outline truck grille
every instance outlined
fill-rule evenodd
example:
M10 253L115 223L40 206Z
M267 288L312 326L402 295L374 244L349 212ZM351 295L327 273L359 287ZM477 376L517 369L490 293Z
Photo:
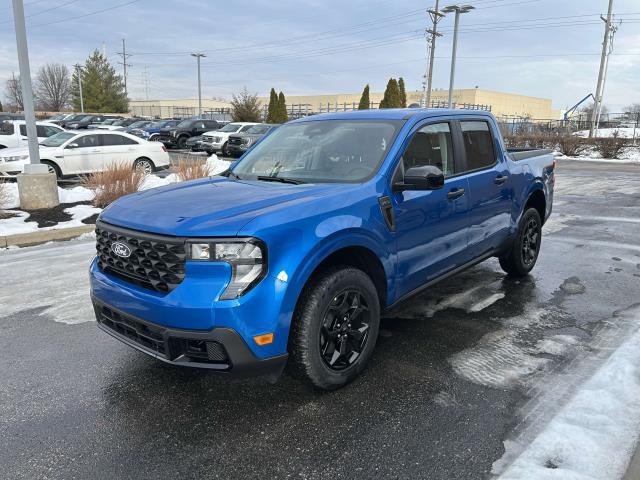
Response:
M143 233L112 226L99 221L96 224L96 247L98 258L98 266L102 271L148 289L166 293L171 291L183 281L185 275L186 249L184 239ZM115 253L120 250L121 256Z
M229 136L228 144L231 145L240 145L244 142L242 142L242 137L235 137L231 136L230 138Z

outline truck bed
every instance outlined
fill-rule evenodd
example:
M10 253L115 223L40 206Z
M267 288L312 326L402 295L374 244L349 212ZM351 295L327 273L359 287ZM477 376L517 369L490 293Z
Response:
M550 149L521 148L508 148L507 151L513 161L518 161L528 159L539 156L551 154L554 152Z

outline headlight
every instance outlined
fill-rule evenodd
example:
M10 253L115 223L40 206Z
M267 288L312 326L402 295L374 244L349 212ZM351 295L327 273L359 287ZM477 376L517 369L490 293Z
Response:
M252 144L252 139L248 138L243 138L241 141L242 144L248 146Z
M225 262L230 264L232 269L231 281L220 297L221 300L234 299L240 297L258 283L266 274L266 248L263 242L253 238L215 240L209 243L202 243L190 242L189 251L190 260L199 261Z
M220 138L222 137L212 137L212 139L211 139L213 143L220 143L222 139Z
M2 161L7 162L11 162L16 161L25 160L29 158L29 155L27 154L23 155L15 156L11 156L1 157Z

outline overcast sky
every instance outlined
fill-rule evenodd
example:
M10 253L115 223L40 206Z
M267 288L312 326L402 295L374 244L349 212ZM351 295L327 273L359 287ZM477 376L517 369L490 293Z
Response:
M389 77L403 76L409 90L420 90L425 67L426 49L424 30L427 25L426 11L435 1L401 0L278 0L100 0L24 0L32 71L47 62L82 63L94 48L105 49L109 62L118 63L122 38L126 38L130 66L128 78L130 98L145 99L144 72L147 66L150 99L197 97L196 60L188 52L202 51L208 56L202 60L203 97L228 97L246 85L249 90L265 96L272 86L288 95L360 92L367 82L375 92L383 90ZM479 88L550 98L558 109L570 106L587 94L595 91L604 26L598 15L606 13L607 0L469 0L477 9L461 16L456 88ZM615 17L622 22L615 37L605 92L605 102L613 112L640 99L640 2L636 0L614 0ZM0 89L3 97L5 80L18 68L11 0L0 0ZM437 40L434 88L448 87L453 24L453 15L448 15L438 24L443 36ZM441 7L452 3L441 0Z

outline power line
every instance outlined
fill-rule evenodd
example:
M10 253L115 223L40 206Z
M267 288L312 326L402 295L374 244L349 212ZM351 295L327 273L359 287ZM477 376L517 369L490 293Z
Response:
M28 15L25 16L25 19L31 18L57 9L61 8L74 3L76 3L80 0L71 0L67 2L44 10L39 11L35 13ZM12 20L8 20L0 22L0 24L3 24L12 23Z
M28 25L32 28L35 27L46 26L50 25L83 18L94 15L117 9L123 7L136 3L141 0L130 0L130 1L99 10L94 11L79 15L48 22L35 25Z

